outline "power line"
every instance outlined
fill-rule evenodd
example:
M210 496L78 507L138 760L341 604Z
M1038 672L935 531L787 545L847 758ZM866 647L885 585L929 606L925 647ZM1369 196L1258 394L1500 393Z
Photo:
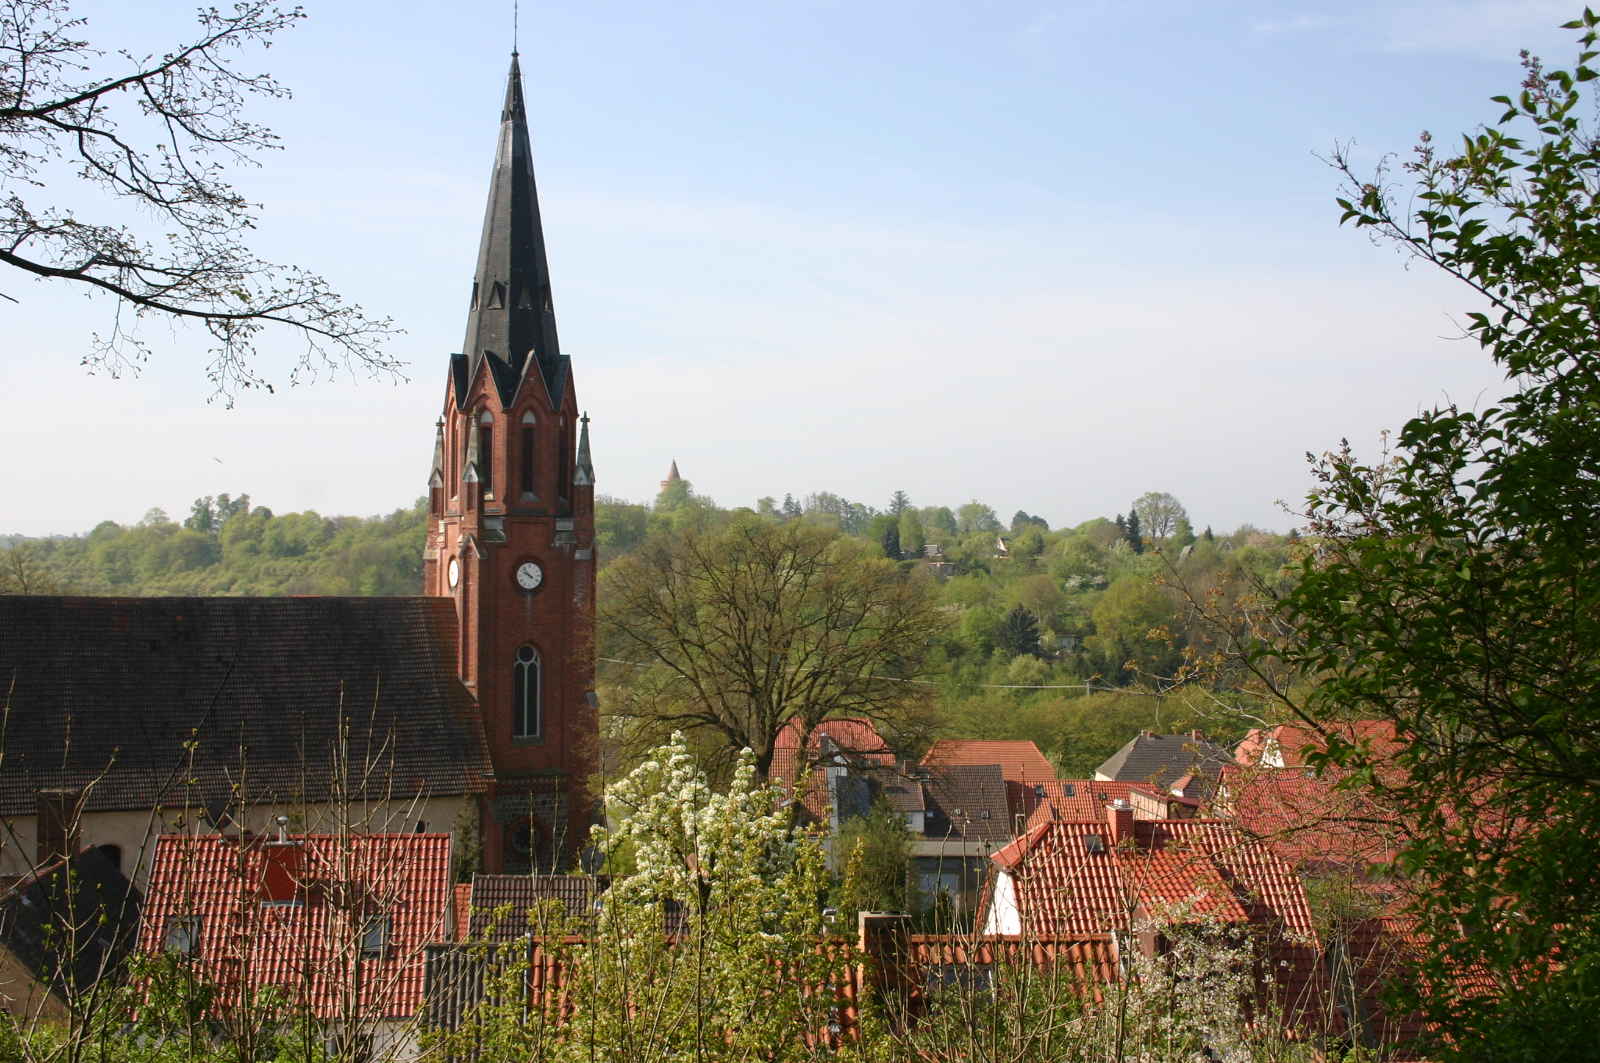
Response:
M979 689L1038 690L1082 690L1086 692L1112 693L1127 696L1160 696L1152 693L1108 686L1097 686L1091 683L1061 684L996 684L980 683L971 685ZM870 679L936 687L942 685L937 682L896 677L869 676ZM608 657L597 657L598 661L637 667L655 667L652 662L640 662Z

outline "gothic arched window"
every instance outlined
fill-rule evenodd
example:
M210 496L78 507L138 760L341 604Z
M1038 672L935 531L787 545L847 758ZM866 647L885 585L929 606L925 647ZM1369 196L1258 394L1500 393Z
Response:
M512 710L513 728L513 737L536 738L542 735L542 670L540 657L537 650L529 644L518 648L513 666Z
M521 418L520 431L520 488L523 495L535 495L535 463L536 459L535 440L535 418L531 412L524 412Z
M493 487L492 473L494 462L493 439L493 416L486 410L479 415L480 461L479 474L482 490L486 495L492 493Z

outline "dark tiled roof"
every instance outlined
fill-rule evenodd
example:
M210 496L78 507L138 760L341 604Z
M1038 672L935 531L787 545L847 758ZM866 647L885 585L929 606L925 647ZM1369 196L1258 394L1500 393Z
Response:
M39 983L62 993L70 987L84 988L115 972L135 943L140 917L140 895L107 857L92 847L67 860L60 860L0 895L0 946L9 948Z
M1156 735L1143 733L1131 740L1096 769L1096 773L1113 781L1130 782L1146 782L1165 789L1186 774L1194 773L1214 783L1221 766L1232 761L1232 754L1204 738L1189 734L1173 735Z
M924 784L928 801L928 811L925 817L925 833L926 837L1003 843L1013 836L1005 779L999 764L959 765L930 768Z
M609 885L607 880L584 875L505 875L475 874L471 887L469 935L473 941L509 941L530 933L529 913L544 902L556 901L571 920L586 927L592 915L594 899ZM509 908L509 916L502 911Z
M242 777L247 801L326 799L342 716L347 721L349 758L383 766L364 786L367 792L458 794L480 790L491 768L473 700L453 669L457 627L453 603L444 598L91 598L0 596L0 687L12 685L4 772L0 774L0 814L30 814L39 788L92 786L85 806L91 811L216 802ZM194 791L184 793L183 778L196 779Z

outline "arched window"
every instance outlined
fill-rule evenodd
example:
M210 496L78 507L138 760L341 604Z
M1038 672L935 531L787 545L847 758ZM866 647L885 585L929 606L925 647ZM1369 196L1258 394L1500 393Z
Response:
M526 738L536 738L542 735L542 670L540 657L536 649L530 645L522 645L516 652L516 659L513 666L513 737Z
M525 495L535 495L535 418L531 412L526 412L521 416L520 433L520 490Z
M487 495L493 492L492 472L494 463L493 438L493 416L487 411L483 411L479 417L480 457L479 477L483 492Z

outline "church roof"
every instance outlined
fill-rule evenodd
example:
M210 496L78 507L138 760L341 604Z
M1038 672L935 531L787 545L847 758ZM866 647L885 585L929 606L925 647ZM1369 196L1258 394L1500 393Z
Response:
M469 315L461 354L452 360L456 402L463 407L480 367L490 373L503 406L510 407L529 376L539 376L554 406L560 407L568 373L567 361L560 353L518 58L513 53L469 305Z
M40 788L87 787L86 810L217 807L237 783L249 803L328 800L343 730L351 796L458 795L483 789L492 769L473 699L454 673L457 625L453 602L444 598L113 598L0 596L0 700L10 693L0 776L0 815L32 814Z

